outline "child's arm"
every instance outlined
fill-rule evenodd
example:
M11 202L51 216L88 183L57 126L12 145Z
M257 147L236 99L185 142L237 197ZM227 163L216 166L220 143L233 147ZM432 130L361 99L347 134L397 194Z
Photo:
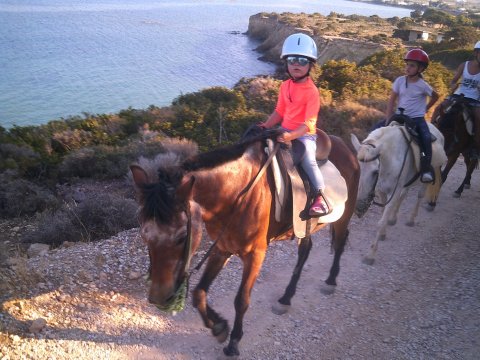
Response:
M466 65L465 61L461 64L460 64L456 71L456 72L450 84L450 89L452 93L455 91L458 85L458 81L462 75L464 70L464 68Z
M389 119L393 116L394 112L394 107L397 101L398 95L396 92L392 91L392 92L388 101L386 113L386 123L388 126Z
M259 126L263 127L264 128L270 128L274 126L282 121L282 116L275 111L274 111L265 122L259 124Z
M436 103L439 98L439 97L438 93L434 90L433 89L431 97L430 98L429 102L427 104L426 109L427 113L429 109Z

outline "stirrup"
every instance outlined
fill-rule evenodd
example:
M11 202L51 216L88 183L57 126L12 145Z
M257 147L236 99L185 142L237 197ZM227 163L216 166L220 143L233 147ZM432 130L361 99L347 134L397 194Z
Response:
M322 192L319 192L309 210L308 214L312 217L319 217L324 216L330 214L333 210L331 206L326 198L323 194Z

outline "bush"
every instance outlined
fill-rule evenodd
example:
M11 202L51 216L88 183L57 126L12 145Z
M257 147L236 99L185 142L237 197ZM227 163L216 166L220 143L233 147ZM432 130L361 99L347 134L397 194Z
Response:
M37 216L38 227L25 234L22 239L23 242L32 243L43 243L55 246L59 246L66 241L74 242L83 241L94 241L106 238L128 229L132 228L138 225L136 218L137 205L135 201L108 194L100 194L96 195L92 195L79 203L65 203L59 210L47 211Z
M163 151L163 147L160 141L156 139L152 139L152 141L142 142L133 142L127 145L119 147L107 146L102 145L93 147L80 149L67 155L59 166L58 174L59 178L63 181L73 178L114 179L118 179L123 177L131 163L137 158L142 155L149 156Z
M44 211L45 209L55 207L59 205L57 200L52 192L46 188L37 185L25 179L19 179L4 173L0 175L0 218L10 218L22 216L30 216L40 211Z

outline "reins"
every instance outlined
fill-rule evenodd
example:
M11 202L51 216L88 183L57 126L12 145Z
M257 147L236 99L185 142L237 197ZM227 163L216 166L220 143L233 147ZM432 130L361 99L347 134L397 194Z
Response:
M406 159L411 148L410 145L413 139L412 138L408 139L403 129L401 127L400 130L404 138L407 143L407 149L404 155L401 169L400 170L394 189L389 199L384 203L380 203L373 200L373 204L382 207L384 207L389 204L392 200L395 194L399 184L400 179L400 175L401 175L404 169L406 163ZM374 158L364 162L372 161L378 158L379 158L380 154ZM375 189L378 179L378 175L374 185L374 189ZM368 144L368 143L365 145L370 145L374 147L376 147L372 144ZM404 187L409 185L409 181L408 183L404 185Z
M228 227L233 219L233 213L235 206L239 204L240 199L246 195L248 191L252 189L258 182L261 178L272 161L280 146L280 143L277 142L274 147L274 148L263 165L261 167L258 172L245 188L240 191L231 207L231 213L228 222L226 222L217 238L210 247L199 262L194 268L194 272L193 273L199 270L209 256L215 246L223 235L225 231ZM187 215L188 219L187 226L187 234L189 245L189 249L188 254L189 258L191 254L191 216L189 208L189 204L187 203L188 212ZM189 277L188 268L186 268L185 271L187 273L187 277ZM187 262L184 264L189 265Z

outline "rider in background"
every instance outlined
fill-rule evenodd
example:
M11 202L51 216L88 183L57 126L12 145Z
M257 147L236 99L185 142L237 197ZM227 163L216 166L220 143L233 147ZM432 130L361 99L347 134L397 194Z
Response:
M391 121L395 109L404 108L403 114L409 117L415 122L417 131L419 134L421 142L420 146L422 154L420 163L421 181L427 183L432 182L434 178L431 168L432 151L431 138L427 123L425 119L425 114L437 101L439 96L423 78L422 73L428 67L429 59L427 53L420 49L412 49L406 55L404 59L405 63L405 76L401 76L394 80L391 94L388 102L386 114L387 124ZM428 104L426 99L429 98ZM397 114L401 113L397 110Z
M460 64L451 82L451 90L454 94L459 95L463 94L465 98L468 102L468 106L472 107L474 119L474 138L475 146L472 150L471 155L471 159L480 159L480 40L474 46L474 61L467 61ZM462 79L459 85L458 82L461 77Z
M328 214L331 210L324 196L325 185L323 176L316 161L316 128L318 115L320 108L320 97L318 89L312 80L309 74L317 59L317 47L313 39L304 33L296 33L286 38L282 48L281 59L286 60L286 69L290 79L284 81L281 85L275 110L265 122L259 125L265 128L270 128L280 123L284 131L276 140L283 143L295 140L301 141L305 146L305 155L300 164L308 176L311 185L316 192L316 196L309 210L309 216L322 216Z

